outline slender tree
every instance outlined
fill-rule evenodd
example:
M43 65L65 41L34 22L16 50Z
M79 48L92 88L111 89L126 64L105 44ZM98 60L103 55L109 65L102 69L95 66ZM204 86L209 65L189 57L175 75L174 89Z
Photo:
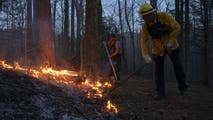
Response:
M69 53L68 49L69 47L69 1L68 0L64 0L64 24L62 25L64 25L63 29L64 27L63 34L63 41L62 39L63 43L62 47L63 49L63 56L66 60L68 58L67 53Z
M203 7L203 14L204 16L202 22L203 20L204 30L204 37L205 45L204 50L205 50L204 54L205 64L204 62L205 66L205 81L204 81L206 85L210 85L211 84L210 79L210 72L211 68L210 67L212 63L209 62L211 61L210 54L210 48L209 43L210 45L209 38L209 29L210 31L209 24L209 10L208 3L211 3L207 0L203 1L202 0L200 1Z
M209 64L210 71L209 76L210 74L209 78L211 81L210 80L210 85L213 86L213 52L210 51L213 51L213 40L210 39L211 38L213 37L212 32L213 34L213 1L211 0L209 0L209 6L210 4L209 9L209 16L210 20L208 21L210 22L209 25L210 23L209 27L209 45L208 43L209 47L209 52L210 50L209 54L210 53L209 57L209 61L210 65Z
M185 33L184 37L186 38L184 38L185 44L184 42L185 56L185 61L184 59L185 66L184 64L185 68L185 71L188 77L188 61L189 57L190 53L189 55L190 49L190 29L189 14L189 0L185 0L185 26L184 35Z
M151 5L157 10L157 0L150 0Z
M124 34L123 22L123 19L121 6L121 2L122 1L118 0L118 6L119 20L120 31L121 37L121 44L122 52L121 56L123 63L124 64L122 64L124 68L127 68L124 70L128 70L127 60L126 55L125 57L126 52L124 48L126 46L125 42L126 44Z
M178 22L180 22L180 0L175 0L175 17Z
M74 17L75 13L74 15L75 11L75 3L76 1L75 0L71 0L71 28L70 26L71 30L70 45L70 51L71 55L70 56L74 53L74 47L75 41L74 43L75 39L75 18L74 20L75 16Z
M27 52L28 51L27 46L31 46L29 45L27 45L29 41L32 41L32 0L28 0L30 1L27 1L27 29L26 33L25 46L25 61L26 61L28 57Z
M133 55L132 53L133 56L132 57L132 68L134 71L136 66L135 59L135 51L134 38L134 34L130 24L129 17L128 13L129 15L127 8L127 0L125 0L124 2L125 10L124 8L125 12L125 19L128 29L128 30L130 34L132 48L133 52L132 50Z
M83 27L84 21L83 23L84 17L83 13L84 15L83 0L78 0L75 2L76 14L76 20L77 18L76 22L77 26L76 24L76 45L75 43L76 51L77 55L80 55L80 44L82 40L82 35Z
M53 23L53 33L55 34L56 20L56 13L57 9L55 8L57 8L57 4L58 0L54 0L53 3L53 12L52 17L53 15L52 19Z

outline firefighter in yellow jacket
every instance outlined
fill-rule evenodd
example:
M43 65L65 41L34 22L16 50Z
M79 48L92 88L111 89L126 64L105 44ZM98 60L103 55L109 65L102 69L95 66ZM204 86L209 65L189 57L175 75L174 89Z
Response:
M140 15L144 21L144 23L142 27L140 38L142 54L144 59L147 63L151 63L152 62L152 58L150 56L148 52L148 40L151 39L152 47L152 54L155 65L155 78L157 90L157 94L154 98L155 100L159 100L165 96L165 92L164 71L164 59L166 54L168 55L171 60L173 64L176 77L177 81L178 81L180 93L183 94L186 92L187 88L186 82L185 81L186 77L181 64L181 60L179 56L179 48L178 50L179 45L177 41L177 37L179 33L180 29L180 26L177 21L173 18L167 13L163 12L156 12L154 8L150 5L149 4L145 4L140 7Z

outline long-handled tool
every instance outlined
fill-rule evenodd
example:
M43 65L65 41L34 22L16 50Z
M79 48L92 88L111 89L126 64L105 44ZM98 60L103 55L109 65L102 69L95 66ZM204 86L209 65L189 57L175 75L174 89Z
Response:
M107 53L107 54L111 67L112 68L115 80L116 82L117 80L117 75L115 69L115 68L111 59L109 56L110 56L110 54L107 46L105 42L104 44L105 49Z
M138 72L142 69L145 68L147 68L145 67L152 64L146 63L142 65L136 70L132 73L128 75L124 80L123 78L123 82L122 82L118 85L114 86L109 92L109 95L113 93L116 89L122 86L126 83L127 83L128 80Z

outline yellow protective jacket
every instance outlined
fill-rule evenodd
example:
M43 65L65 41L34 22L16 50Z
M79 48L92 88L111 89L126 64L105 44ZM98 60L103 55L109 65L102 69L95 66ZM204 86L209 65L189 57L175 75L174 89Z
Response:
M164 55L164 49L169 41L173 41L174 45L170 50L174 50L174 49L178 48L179 45L177 41L177 37L180 31L180 26L178 22L171 16L167 13L163 12L156 13L157 16L154 18L156 18L155 22L160 22L161 24L165 24L168 28L170 32L168 34L161 36L159 41L159 39L152 39L152 54L162 56ZM144 56L148 55L148 45L147 41L148 41L150 35L148 31L148 27L146 21L142 26L142 28L140 36L140 41L142 53L143 57Z

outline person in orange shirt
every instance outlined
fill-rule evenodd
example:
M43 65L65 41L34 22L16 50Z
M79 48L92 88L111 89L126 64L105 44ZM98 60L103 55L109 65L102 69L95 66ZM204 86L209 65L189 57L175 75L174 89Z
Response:
M104 43L105 44L106 44L109 49L109 56L108 56L112 61L113 64L115 68L116 75L118 80L120 80L120 76L121 64L121 57L120 53L121 53L120 47L121 49L120 43L119 39L118 41L115 34L110 34L109 37L109 41ZM109 75L112 76L113 76L113 71L111 68Z
M140 15L144 21L141 32L140 37L142 55L144 59L147 63L151 63L152 59L148 53L148 45L147 41L149 40L149 37L151 37L153 59L155 64L155 78L157 90L157 94L154 98L155 100L159 100L165 97L165 92L164 71L164 59L166 54L168 55L171 60L173 64L176 77L177 80L179 85L179 89L182 96L186 91L187 90L186 77L183 68L181 64L181 60L179 54L179 45L177 39L177 37L180 31L180 26L178 22L167 13L163 12L156 12L154 8L150 5L149 4L145 4L140 7Z

